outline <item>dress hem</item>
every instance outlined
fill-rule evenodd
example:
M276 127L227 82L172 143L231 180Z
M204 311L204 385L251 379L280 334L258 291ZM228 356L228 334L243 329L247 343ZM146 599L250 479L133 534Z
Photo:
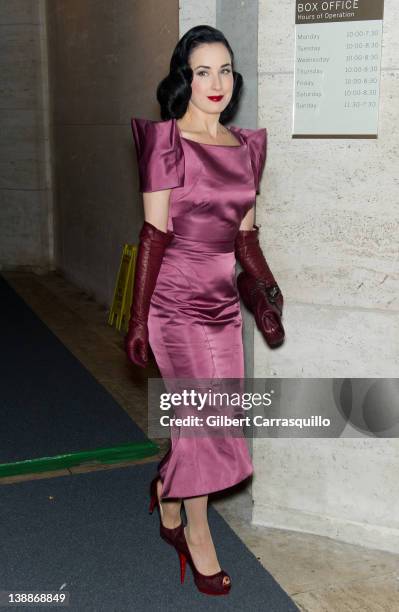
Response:
M191 493L189 496L187 493L181 494L166 495L166 496L161 495L160 498L161 500L168 499L183 499L187 498L207 495L218 492L223 491L236 485L245 480L254 474L253 468L248 474L235 480L231 483L221 488L217 488L201 492Z

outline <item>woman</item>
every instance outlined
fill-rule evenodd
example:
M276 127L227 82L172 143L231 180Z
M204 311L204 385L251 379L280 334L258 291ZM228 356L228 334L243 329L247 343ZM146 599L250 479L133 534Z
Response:
M248 129L223 126L235 114L243 82L241 75L234 71L234 55L222 32L208 26L196 26L186 33L176 46L170 63L170 74L159 85L157 93L163 121L132 118L132 126L138 161L140 187L143 197L145 219L140 236L129 331L126 337L126 350L130 360L137 365L147 366L149 343L163 378L222 379L242 379L244 375L241 310L235 275L236 257L245 271L269 285L277 285L259 247L258 226L254 226L255 199L265 162L267 138L266 129ZM208 494L231 486L249 477L254 472L245 437L226 436L222 439L202 437L186 438L177 432L172 437L170 449L158 466L158 474L151 484L151 512L156 504L159 510L161 536L176 548L180 557L183 581L186 560L190 564L197 587L203 592L214 595L227 594L231 587L230 576L220 568L207 519ZM183 526L180 513L183 499L188 525Z

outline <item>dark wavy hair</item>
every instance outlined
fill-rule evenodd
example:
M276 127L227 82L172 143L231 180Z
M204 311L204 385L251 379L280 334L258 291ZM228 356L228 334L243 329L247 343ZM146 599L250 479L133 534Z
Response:
M185 113L192 94L191 84L193 77L193 72L188 62L191 52L198 46L202 44L219 42L225 45L230 54L234 81L232 96L228 105L222 112L220 116L220 123L224 124L230 121L236 112L243 85L242 75L234 70L234 54L227 40L221 31L211 26L205 25L200 25L192 28L184 34L174 49L170 63L170 73L158 84L156 95L161 108L161 116L163 120L182 117Z

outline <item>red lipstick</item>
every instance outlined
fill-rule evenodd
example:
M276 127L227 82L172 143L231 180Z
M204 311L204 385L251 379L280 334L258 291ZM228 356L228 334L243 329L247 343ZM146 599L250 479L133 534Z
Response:
M209 99L212 101L218 102L219 101L223 98L223 95L218 95L220 96L208 96L208 100Z

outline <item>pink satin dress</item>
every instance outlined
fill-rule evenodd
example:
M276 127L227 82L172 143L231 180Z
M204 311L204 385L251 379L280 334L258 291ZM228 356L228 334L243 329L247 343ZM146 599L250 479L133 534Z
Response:
M151 302L148 323L150 345L163 378L206 379L241 379L245 377L240 301L236 283L234 241L243 217L254 205L266 159L267 129L245 129L234 125L229 128L238 145L215 145L201 143L182 137L175 119L160 122L133 117L131 122L137 155L141 193L171 189L168 226L175 236L166 249ZM253 467L245 437L183 437L173 426L170 449L157 467L163 483L162 498L183 498L207 494L233 486L251 475Z

